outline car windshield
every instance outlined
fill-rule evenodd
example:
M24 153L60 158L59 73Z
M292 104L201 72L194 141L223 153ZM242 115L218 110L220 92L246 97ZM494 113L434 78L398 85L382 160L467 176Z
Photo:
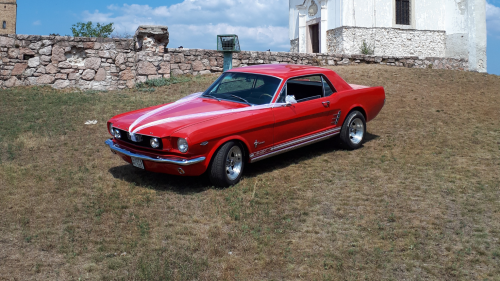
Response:
M212 98L229 100L241 103L247 103L253 105L267 104L271 102L273 97L279 86L281 79L269 76L254 74L229 72L222 75L217 81L213 83L203 95L203 96Z

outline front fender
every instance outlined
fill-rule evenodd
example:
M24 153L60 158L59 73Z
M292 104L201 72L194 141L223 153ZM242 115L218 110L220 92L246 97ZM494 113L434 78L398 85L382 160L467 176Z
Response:
M246 150L244 153L248 153L250 145L247 140L242 137L238 135L232 135L223 138L219 140L214 144L209 152L206 156L205 165L208 168L212 158L216 151L225 143L232 140L238 140L242 142L245 146Z

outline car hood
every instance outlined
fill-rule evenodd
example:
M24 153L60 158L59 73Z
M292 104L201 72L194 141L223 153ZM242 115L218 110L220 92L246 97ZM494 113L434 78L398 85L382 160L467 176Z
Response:
M235 102L225 101L218 101L214 99L198 97L183 103L177 104L166 104L143 109L126 113L113 117L110 121L114 127L130 132L131 131L137 134L150 135L157 137L167 137L179 130L185 127L224 116L231 113L208 115L205 113L248 107L248 105Z

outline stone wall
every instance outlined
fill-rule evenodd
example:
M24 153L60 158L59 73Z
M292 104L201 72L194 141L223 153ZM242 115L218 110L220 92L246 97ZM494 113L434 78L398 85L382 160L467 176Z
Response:
M199 75L223 72L223 54L214 50L190 49L172 49L145 38L142 44L131 39L80 38L57 36L0 35L0 88L34 85L49 85L55 88L75 87L80 89L111 90L135 87L135 83L157 78L188 74ZM365 63L417 68L430 68L467 70L467 60L442 58L376 56L329 54L313 54L282 52L267 52L243 51L233 54L233 67L261 64L274 64L281 63L330 66L337 65L348 65Z
M375 55L384 56L390 55L395 56L414 56L437 57L445 57L446 43L446 35L444 31L428 31L409 29L387 28L342 27L327 31L327 44L328 52L350 54L358 54L364 41L368 44L374 47Z

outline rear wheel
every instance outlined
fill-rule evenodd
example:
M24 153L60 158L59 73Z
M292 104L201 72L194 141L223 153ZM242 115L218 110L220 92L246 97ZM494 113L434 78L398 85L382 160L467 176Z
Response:
M364 116L361 112L357 111L352 111L345 120L341 130L340 136L340 140L344 147L351 149L356 149L361 147L366 131L366 122Z
M210 180L213 184L217 186L224 187L230 186L238 183L241 178L243 172L244 166L244 160L243 149L239 143L235 141L229 141L220 147L220 149L215 153L212 164L210 168L209 175Z

